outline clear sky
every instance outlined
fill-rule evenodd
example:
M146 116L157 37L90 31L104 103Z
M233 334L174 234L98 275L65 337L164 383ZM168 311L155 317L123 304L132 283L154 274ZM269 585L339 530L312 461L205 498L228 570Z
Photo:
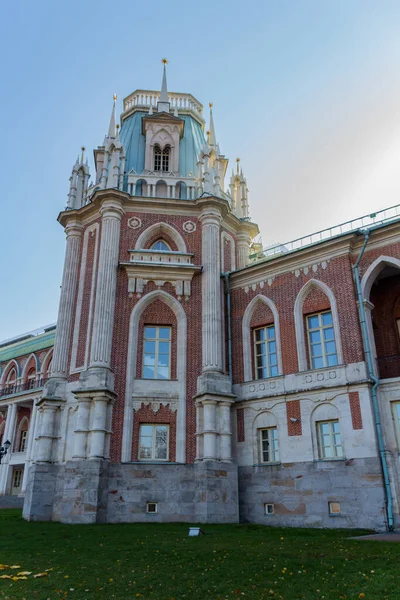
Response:
M113 93L118 93L118 109L123 97L137 88L160 89L162 72L161 57L168 57L168 88L173 91L193 93L205 106L213 100L216 131L221 150L231 160L230 169L239 155L249 186L252 219L259 223L264 245L285 241L400 202L400 0L204 0L200 3L173 0L153 2L88 0L17 0L2 3L0 20L1 82L0 106L2 141L0 148L1 180L0 254L2 281L0 296L0 340L56 321L65 245L63 230L55 219L66 203L70 171L82 144L91 150L102 142L108 125Z

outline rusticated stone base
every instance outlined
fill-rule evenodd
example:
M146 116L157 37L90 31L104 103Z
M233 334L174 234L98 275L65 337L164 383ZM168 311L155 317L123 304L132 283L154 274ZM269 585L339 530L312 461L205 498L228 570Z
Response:
M237 466L228 463L208 462L187 465L126 463L128 464L111 464L106 461L87 461L71 461L62 466L50 465L34 465L30 471L23 515L26 520L53 520L65 523L170 522L225 523L235 523L239 522ZM148 502L157 504L157 513L147 513ZM48 489L44 495L42 489Z
M385 530L385 502L380 465L377 458L330 461L322 461L273 465L239 467L239 501L241 522L254 523L276 526L343 528L370 528L378 530ZM340 515L330 516L328 506L329 501L340 502ZM274 504L274 514L266 515L264 508L265 503Z

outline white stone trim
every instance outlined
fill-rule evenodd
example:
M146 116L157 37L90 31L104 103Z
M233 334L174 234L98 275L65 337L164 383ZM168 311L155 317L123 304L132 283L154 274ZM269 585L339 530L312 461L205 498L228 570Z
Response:
M95 285L96 281L97 264L99 241L99 231L100 227L99 223L95 223L87 228L84 235L78 293L75 315L75 320L73 336L71 361L70 370L71 374L85 370L87 367L90 342L90 333L93 316L93 309ZM87 257L89 238L89 234L96 235L91 286L89 315L86 342L84 364L79 366L76 365L77 354L79 343L80 325L86 274Z
M181 305L174 297L162 290L158 290L149 293L140 299L133 309L130 318L127 364L126 391L123 429L122 452L122 462L129 462L132 458L132 445L133 423L133 397L135 390L135 379L137 360L139 323L141 315L148 306L156 300L160 300L169 306L175 314L177 322L177 355L178 403L176 437L176 462L186 463L186 366L187 344L187 320L185 312ZM160 397L160 402L167 403L165 397Z
M327 297L330 302L337 353L338 365L343 364L343 357L339 321L336 300L332 290L326 284L319 280L310 279L298 293L295 303L294 312L297 351L298 357L298 370L301 371L309 370L307 362L306 345L303 316L303 304L308 294L313 287L319 288Z
M186 245L182 236L175 228L168 224L163 222L159 222L150 226L141 233L136 242L135 246L135 250L143 250L148 240L152 238L154 234L158 231L160 232L160 236L161 238L163 233L171 238L175 243L177 247L179 252L187 253Z
M388 256L380 256L369 266L362 278L361 285L362 295L364 300L369 300L369 298L372 286L376 279L379 273L387 266L398 268L400 272L400 260L396 258Z
M236 271L236 255L235 242L232 236L225 231L222 231L221 238L221 272L224 272L224 269L225 241L228 241L230 243L231 255L231 262L230 271Z
M253 460L254 464L260 464L261 462L259 434L259 430L273 427L277 427L278 437L279 457L281 454L281 446L282 442L281 437L281 425L284 425L281 419L280 421L273 412L271 408L263 410L254 417L252 425L252 440Z
M19 364L15 359L11 359L7 364L2 373L0 383L1 387L3 387L6 381L7 377L9 373L12 368L11 365L15 366L16 371L17 379L21 377L21 368Z
M322 402L313 409L310 416L311 434L312 445L314 460L321 460L319 448L317 428L317 423L321 421L327 421L338 420L340 425L340 430L341 444L343 448L343 454L345 457L344 444L344 439L343 422L340 417L340 412L338 407L331 402Z
M44 376L46 372L47 374L49 364L52 359L53 355L53 347L51 347L46 354L42 362L41 368L41 372L42 376Z
M260 301L270 308L270 309L273 314L275 330L275 335L277 350L278 375L282 375L282 359L281 346L280 331L279 314L275 305L271 299L263 295L259 294L253 298L246 308L242 321L242 338L243 354L244 382L256 379L252 371L252 362L251 360L252 352L250 336L250 323L256 304Z

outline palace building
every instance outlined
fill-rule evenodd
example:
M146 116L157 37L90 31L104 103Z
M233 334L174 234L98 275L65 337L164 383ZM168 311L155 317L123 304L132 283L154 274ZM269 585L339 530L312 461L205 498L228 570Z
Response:
M0 494L24 495L24 519L73 523L167 521L234 523L238 521L274 525L392 529L400 523L400 206L287 243L264 249L254 241L260 230L250 219L247 181L238 162L231 171L217 141L211 106L207 133L201 104L193 95L168 92L165 63L161 91L137 90L124 99L122 116L117 124L115 98L107 135L94 152L95 171L92 181L84 151L73 166L66 209L57 217L66 234L66 252L57 324L0 344L0 445L11 444L0 465Z

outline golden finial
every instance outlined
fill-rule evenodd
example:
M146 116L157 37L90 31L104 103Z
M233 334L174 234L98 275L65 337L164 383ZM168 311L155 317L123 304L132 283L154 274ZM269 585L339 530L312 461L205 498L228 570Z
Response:
M118 100L117 99L117 95L115 93L113 96L114 101Z
M81 156L81 162L82 164L84 160L84 156L85 148L83 145L81 148L82 153Z
M81 148L82 152L86 151L85 150L85 148L83 145Z
M236 162L239 163L240 162L240 158L236 158Z
M213 104L211 101L209 104L209 105L210 110L213 106Z
M161 61L164 65L168 64L168 62L169 62L167 58L162 58Z
M121 127L120 126L119 124L116 124L116 128L117 130Z

